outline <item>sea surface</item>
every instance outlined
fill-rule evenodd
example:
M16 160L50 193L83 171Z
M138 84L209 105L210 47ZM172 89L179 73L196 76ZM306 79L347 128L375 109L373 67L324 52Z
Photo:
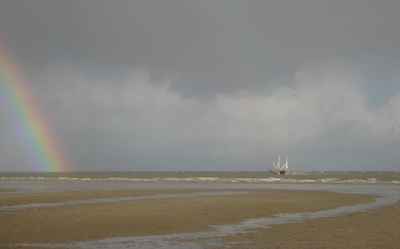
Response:
M129 248L133 249L140 248L207 248L211 247L228 248L235 243L221 242L218 238L225 236L232 236L243 233L250 233L258 228L266 228L279 224L287 224L325 217L335 217L357 212L366 211L395 203L400 200L400 172L298 172L294 175L274 175L269 172L83 172L49 173L10 173L2 172L0 176L0 189L9 189L19 192L47 192L77 190L128 190L151 189L193 189L197 191L189 194L162 194L154 196L128 197L130 201L149 198L179 198L191 195L208 195L247 194L256 189L321 190L343 193L370 194L378 196L373 202L313 212L297 213L284 213L271 217L244 220L238 223L212 227L211 230L189 233L168 234L156 236L147 236L106 238L101 240L56 244L18 244L1 245L12 247L16 246L48 248L106 248L110 249ZM47 208L57 206L71 206L97 202L112 202L127 201L127 198L102 198L77 201L68 201L52 203L45 203L8 206L0 206L0 212L7 212L13 210ZM6 194L8 192L0 192L0 196ZM232 192L226 189L237 190ZM218 190L210 192L209 189Z
M400 171L321 171L299 172L288 175L276 175L268 171L236 172L231 172L226 172L70 172L48 173L18 172L0 172L0 181L14 181L18 180L27 181L100 181L143 182L185 182L232 183L237 183L241 182L246 183L322 183L375 184L400 184Z

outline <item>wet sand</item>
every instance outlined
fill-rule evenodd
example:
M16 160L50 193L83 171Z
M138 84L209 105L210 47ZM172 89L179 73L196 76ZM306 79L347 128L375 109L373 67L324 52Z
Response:
M220 240L242 242L231 248L239 248L243 249L254 248L272 248L287 249L291 248L306 249L345 249L349 248L372 249L380 248L391 249L396 249L400 248L400 204L398 201L396 204L383 207L365 212L360 212L339 217L324 218L309 220L305 222L294 224L275 225L267 229L259 229L254 233L242 235L238 235L233 238L226 237Z
M374 195L343 194L319 191L269 190L244 190L239 194L238 190L233 190L230 195L218 195L186 196L176 198L141 199L130 201L114 202L84 203L79 205L0 211L0 245L15 247L16 243L64 243L95 240L105 238L143 236L206 231L211 230L210 225L234 224L250 218L270 217L276 214L287 213L309 212L330 209L337 207L372 202ZM347 215L343 217L315 219L298 224L277 225L267 229L258 229L254 233L242 234L217 239L223 241L248 241L249 243L237 244L237 248L298 248L358 248L353 245L363 245L362 248L377 248L365 246L374 244L366 241L375 238L374 245L384 245L386 249L399 244L400 204L397 204L366 212ZM35 203L43 203L100 198L155 196L170 194L187 194L193 192L214 192L210 190L136 190L101 191L75 191L51 193L23 193L7 192L3 190L0 196L0 206L5 206Z

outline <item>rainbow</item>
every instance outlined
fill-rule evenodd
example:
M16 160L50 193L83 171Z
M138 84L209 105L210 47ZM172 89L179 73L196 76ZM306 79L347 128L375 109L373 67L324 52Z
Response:
M5 106L7 115L15 128L24 148L28 153L34 165L29 165L30 168L35 167L34 171L44 171L55 172L72 171L72 166L66 156L58 138L39 103L34 97L33 93L23 76L12 55L5 45L0 39L0 102Z

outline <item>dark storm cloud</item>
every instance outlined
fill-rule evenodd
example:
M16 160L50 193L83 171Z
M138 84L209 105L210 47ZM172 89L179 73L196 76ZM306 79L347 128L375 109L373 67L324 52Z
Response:
M77 66L91 68L96 71L140 67L148 68L156 75L180 74L175 83L180 90L189 91L193 94L200 93L212 94L239 89L250 89L261 90L267 82L298 70L305 63L314 64L338 59L359 65L363 71L373 69L378 73L385 68L379 63L374 63L370 61L388 62L384 64L398 65L399 52L396 45L400 42L399 19L399 3L395 1L376 2L371 1L198 1L87 1L2 1L0 22L2 35L13 44L13 48L19 56L27 57L31 63L52 63L62 61Z

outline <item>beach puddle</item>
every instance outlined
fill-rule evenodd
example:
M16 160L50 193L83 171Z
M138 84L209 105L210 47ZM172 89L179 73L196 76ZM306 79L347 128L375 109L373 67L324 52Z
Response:
M234 224L215 226L211 226L212 230L200 232L171 234L156 236L146 236L128 237L110 238L92 241L71 243L53 244L14 244L9 246L39 247L46 248L75 248L96 249L100 248L107 249L134 249L139 248L143 249L164 248L193 248L198 249L211 247L228 248L236 243L247 243L245 242L221 242L219 238L239 234L250 233L260 228L268 228L275 225L297 223L313 219L321 218L342 216L353 213L375 209L383 206L393 204L400 200L400 194L397 189L394 191L373 191L362 189L355 190L342 192L353 192L369 194L380 194L380 197L376 198L374 202L340 207L332 209L313 212L295 213L284 213L270 217L250 219ZM188 194L181 195L178 197L188 196Z

